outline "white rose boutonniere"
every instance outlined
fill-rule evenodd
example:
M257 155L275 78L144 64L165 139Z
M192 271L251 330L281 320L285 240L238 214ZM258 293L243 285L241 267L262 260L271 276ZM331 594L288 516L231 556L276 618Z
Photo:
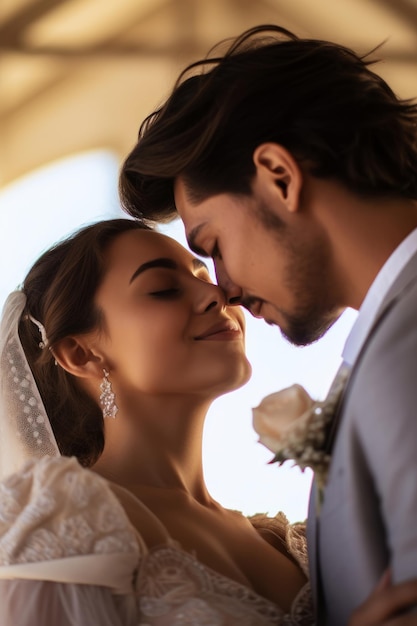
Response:
M332 416L325 408L326 404L322 402L317 402L312 399L302 386L296 384L281 391L269 395L262 400L259 406L253 409L253 427L259 435L259 441L275 454L270 463L276 462L280 465L290 459L304 471L307 466L314 470L319 496L319 507L322 500L330 460L330 456L325 449L327 426Z
M259 406L253 409L253 427L259 435L259 441L274 453L274 457L269 463L277 462L281 466L286 460L291 460L304 471L307 466L314 471L318 494L317 503L319 511L323 498L330 462L330 451L332 436L331 431L334 427L333 420L336 414L349 378L351 369L349 365L343 363L334 380L325 401L314 401L302 386L296 384L268 396L262 400Z

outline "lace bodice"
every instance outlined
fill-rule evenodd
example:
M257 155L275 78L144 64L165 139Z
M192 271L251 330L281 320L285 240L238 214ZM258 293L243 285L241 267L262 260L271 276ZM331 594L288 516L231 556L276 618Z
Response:
M304 587L293 606L291 616L285 616L277 606L248 588L209 569L173 541L148 550L129 521L121 505L106 481L91 471L81 468L75 459L59 457L28 463L21 471L0 482L0 580L26 579L98 586L107 590L107 600L94 605L96 611L106 611L106 602L117 602L118 609L125 602L134 607L129 626L270 626L307 626L313 623L308 584ZM287 547L305 571L307 567L305 541L301 527L286 523ZM274 528L274 521L265 517L269 530ZM262 526L262 520L257 516L255 527ZM283 517L276 521L282 529ZM0 608L3 602L0 585Z

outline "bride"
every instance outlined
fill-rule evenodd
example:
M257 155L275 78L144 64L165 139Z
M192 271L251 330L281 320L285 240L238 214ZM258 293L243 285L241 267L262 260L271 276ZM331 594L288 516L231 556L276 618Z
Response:
M210 496L204 481L201 452L204 419L211 402L217 397L243 385L251 374L244 347L244 317L239 307L227 307L222 290L211 282L206 266L176 242L136 221L121 219L90 225L43 254L28 273L21 290L11 293L3 311L0 344L0 618L1 626L92 626L225 626L312 625L314 621L307 579L306 549L303 524L289 525L284 515L247 517L224 508ZM379 623L367 619L368 604L353 626Z

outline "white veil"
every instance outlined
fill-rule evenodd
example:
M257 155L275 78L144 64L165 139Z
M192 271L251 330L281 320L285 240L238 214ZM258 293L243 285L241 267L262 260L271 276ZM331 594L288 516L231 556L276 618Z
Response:
M0 329L0 479L18 470L27 460L47 456L61 456L41 397L21 344L18 332L19 323L26 303L26 295L21 291L14 291L8 297L4 305Z

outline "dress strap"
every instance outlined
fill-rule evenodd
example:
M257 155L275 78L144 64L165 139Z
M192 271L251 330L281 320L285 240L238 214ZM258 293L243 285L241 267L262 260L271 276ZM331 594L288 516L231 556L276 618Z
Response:
M133 551L120 553L84 555L29 563L15 564L0 567L0 579L20 579L49 581L60 583L102 586L108 588L115 594L125 594L132 593L133 587L133 578L132 573L138 568L138 554Z

